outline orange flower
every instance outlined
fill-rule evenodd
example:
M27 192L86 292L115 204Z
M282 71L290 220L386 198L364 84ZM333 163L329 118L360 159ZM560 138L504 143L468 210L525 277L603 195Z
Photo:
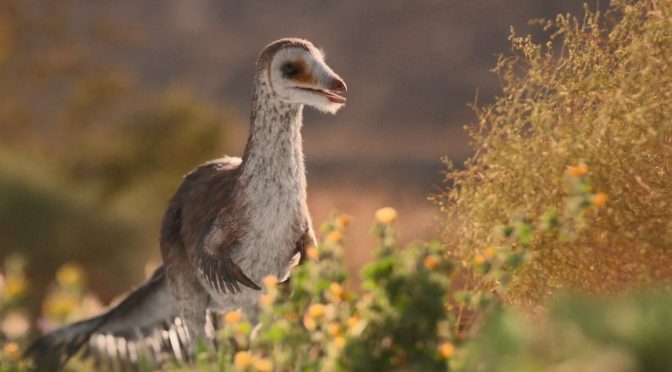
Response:
M259 302L264 306L269 306L273 304L274 302L274 298L272 295L266 294L264 294L259 297Z
M342 299L344 293L344 289L343 288L339 283L334 282L330 284L330 291L333 296L338 299Z
M313 318L307 315L306 314L303 318L303 323L306 329L307 329L310 331L312 331L316 329L317 328L317 324Z
M338 349L342 349L345 347L346 343L346 341L344 337L340 336L334 338L334 343Z
M230 311L225 314L224 319L225 323L230 324L235 324L241 321L242 319L242 315L240 311Z
M568 167L568 172L571 176L575 177L579 177L584 175L588 173L588 166L582 163L576 166L572 166Z
M274 288L277 284L278 282L278 278L276 276L272 275L268 275L263 278L263 283L265 287L270 288Z
M478 254L474 257L473 261L475 265L482 265L484 262L485 264L486 259L482 254Z
M389 207L385 207L380 209L375 212L375 219L380 223L385 224L389 224L395 221L396 220L398 215L396 210L393 208Z
M270 360L261 358L255 358L252 363L253 366L256 371L263 372L271 372L273 369L273 364Z
M327 236L326 239L331 242L338 242L342 241L343 236L342 232L338 230L333 230L335 231L331 231Z
M252 357L250 353L246 351L240 351L235 354L234 361L234 365L239 368L245 368L249 366L252 362Z
M328 333L332 336L339 336L341 333L341 327L339 324L335 323L330 323L327 327L327 329Z
M434 255L430 255L424 258L424 265L427 269L431 270L436 269L439 265L439 259Z
M355 328L359 323L360 322L360 318L358 316L354 315L348 319L347 324L349 329Z
M438 349L440 353L443 357L447 359L451 358L454 354L455 352L455 348L453 344L449 342L443 342L443 343L439 345Z
M3 352L9 356L10 360L14 362L18 361L21 357L21 355L19 347L17 343L13 342L7 342L3 347Z
M18 344L17 344L14 342L7 342L3 347L3 351L10 354L18 352L19 350Z
M312 246L306 250L306 254L308 258L313 260L317 260L319 256L319 253L316 247Z
M495 257L497 252L495 248L491 246L490 246L485 249L484 254L488 259L491 259Z
M338 219L338 224L343 227L347 227L350 223L352 220L352 216L346 214L342 214Z
M606 203L608 199L608 195L605 193L598 193L593 196L593 205L599 208L599 207L603 207Z
M311 318L315 319L319 319L325 315L325 305L324 305L320 303L316 303L318 304L313 304L309 306L308 310L308 314Z

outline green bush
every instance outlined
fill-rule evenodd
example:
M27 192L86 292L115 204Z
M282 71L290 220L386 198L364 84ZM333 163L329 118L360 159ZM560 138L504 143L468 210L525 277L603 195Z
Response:
M512 35L513 55L501 58L495 70L502 77L503 93L492 106L476 107L478 124L468 128L477 153L467 162L465 170L452 170L449 175L454 184L439 200L448 222L444 234L449 253L458 262L468 262L488 248L509 244L504 236L493 232L512 221L538 221L552 208L561 216L568 213L565 206L572 193L565 183L568 172L588 178L594 196L589 200L605 207L588 212L580 234L550 235L542 230L533 231L525 243L530 253L529 260L514 278L506 299L517 304L539 304L556 289L569 288L591 293L611 293L668 279L672 276L672 109L672 60L669 53L672 48L672 4L668 1L633 1L614 1L606 13L587 9L583 19L563 14L551 21L537 21L553 35L547 43L536 43L531 38Z
M466 358L465 369L471 371L585 371L608 372L665 371L672 370L672 357L668 351L668 347L672 341L672 314L669 310L672 305L672 294L668 291L659 293L641 293L635 296L610 300L605 302L581 297L577 298L563 296L554 300L544 316L531 319L511 309L502 309L490 317L479 333L465 349Z
M223 330L223 340L236 340L234 348L223 348L219 367L225 369L232 361L238 370L264 370L263 365L272 365L284 370L318 371L333 370L367 371L376 370L442 370L447 368L448 359L452 356L453 317L445 308L449 287L449 265L440 257L441 245L422 243L400 250L394 235L395 227L393 221L377 222L374 229L380 240L376 261L363 269L364 283L360 295L348 290L346 272L341 259L342 228L347 220L342 217L323 224L322 230L324 237L319 247L309 249L310 261L295 270L288 288L281 288L272 279L267 284L269 294L262 296L263 312L260 326L253 339L249 339L250 324L236 322ZM224 316L225 323L233 317L228 314ZM241 347L246 350L232 354Z
M73 192L73 188L65 180L50 169L19 157L0 152L0 260L12 254L21 254L27 261L32 284L31 306L34 312L42 299L43 291L58 267L67 261L79 262L87 267L93 275L92 279L99 291L117 293L137 281L149 254L142 254L144 247L151 245L155 238L142 235L134 221L114 212L100 208L83 192Z

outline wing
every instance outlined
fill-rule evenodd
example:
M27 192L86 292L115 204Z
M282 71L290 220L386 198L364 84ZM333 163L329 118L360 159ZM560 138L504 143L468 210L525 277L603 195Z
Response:
M200 270L202 275L210 287L222 293L237 293L241 292L239 283L256 290L262 289L245 275L245 274L233 260L231 256L233 250L237 247L238 231L235 223L230 221L234 220L229 213L224 212L219 216L210 224L208 229L202 236L195 250L195 260Z
M209 287L223 293L235 293L241 291L239 283L256 290L261 288L249 279L232 259L233 250L238 247L237 243L242 232L240 219L243 214L239 206L235 205L234 195L236 179L241 162L239 158L226 157L203 164L188 175L178 193L181 207L181 221L180 232L190 261L193 267L198 269L203 279Z

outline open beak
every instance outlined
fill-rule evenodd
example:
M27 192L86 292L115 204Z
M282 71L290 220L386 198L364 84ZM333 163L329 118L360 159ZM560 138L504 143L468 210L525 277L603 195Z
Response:
M324 89L304 87L297 87L297 89L301 89L316 94L321 95L327 98L330 102L339 104L343 104L346 102L346 98L338 94L347 92L347 86L341 79L337 78L332 78L328 85L328 89Z

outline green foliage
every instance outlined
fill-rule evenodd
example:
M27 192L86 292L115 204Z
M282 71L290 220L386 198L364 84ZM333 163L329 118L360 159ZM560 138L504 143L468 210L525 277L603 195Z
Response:
M503 80L503 93L492 106L476 108L479 125L468 128L478 153L466 163L466 170L454 170L448 175L455 185L439 200L448 220L444 239L452 257L467 262L488 247L499 247L506 238L492 232L505 225L521 238L513 247L524 246L530 258L514 278L506 299L517 304L540 303L557 288L571 288L593 293L608 293L672 278L672 214L672 156L672 76L669 72L672 61L668 52L672 49L672 4L668 1L614 1L606 13L587 10L582 20L564 14L551 21L539 21L553 35L548 42L540 44L512 33L513 55L500 60L496 70ZM548 227L569 216L576 221L575 228L552 235L545 229L529 229L529 222L543 220ZM587 179L588 190L581 190L567 181L568 174ZM591 203L605 207L586 210L580 217L573 212Z
M158 251L156 238L166 202L179 185L183 175L202 162L220 156L226 149L228 120L223 110L184 89L157 87L142 83L126 65L113 57L125 48L138 45L138 37L130 30L122 29L110 19L76 17L75 4L65 1L28 3L23 1L7 0L0 7L0 103L0 260L13 252L22 252L36 276L34 303L40 302L47 281L59 265L66 261L77 261L92 269L92 282L106 299L136 283L149 254Z
M341 261L343 228L348 218L337 218L323 225L323 238L319 248L311 247L308 251L309 261L296 269L289 284L278 283L275 277L264 278L265 293L261 297L260 325L255 327L236 310L221 317L220 345L214 354L208 347L200 347L195 366L164 366L176 370L215 370L260 371L284 370L307 371L342 370L363 371L378 370L537 371L556 370L635 371L668 370L672 364L669 354L672 297L669 292L654 292L605 301L572 297L558 297L546 312L534 316L499 306L497 301L483 301L486 292L475 290L451 291L451 264L441 258L442 247L435 243L418 243L401 250L394 238L395 224L377 223L374 229L380 239L377 257L364 271L364 285L359 295L346 289L348 280ZM3 370L26 370L27 366L19 363L19 347L25 345L26 330L11 334L17 315L27 322L23 311L28 287L22 261L14 258L7 262L0 278L0 365ZM87 304L84 276L77 266L66 264L58 272L48 300L43 306L45 319L50 319L57 324L90 315L100 310ZM509 248L484 253L483 261L475 262L482 274L514 271ZM476 333L468 335L459 330L458 307L482 313L494 306L495 311L487 317ZM73 360L69 367L87 369L91 365ZM540 229L541 224L530 224L532 230Z
M377 253L376 261L364 268L364 292L358 305L360 316L367 321L367 326L361 335L347 345L345 363L346 370L385 370L396 369L429 370L442 369L446 367L446 359L437 351L441 343L451 339L454 333L452 327L454 320L452 316L446 309L446 301L449 289L449 277L450 265L442 259L440 254L442 247L437 243L419 243L403 250L382 244ZM384 243L392 225L378 225L379 236Z
M234 340L235 348L221 350L219 366L223 367L232 362L241 370L263 370L257 364L269 363L284 370L305 370L309 371L340 370L366 371L370 370L447 369L447 359L439 350L440 346L452 339L452 319L445 307L449 286L448 273L449 265L440 258L441 247L437 244L418 244L400 251L394 236L394 225L378 223L375 228L381 242L377 260L364 270L365 282L360 297L346 289L346 274L341 260L342 250L342 229L346 220L341 217L327 223L322 228L325 238L318 248L309 249L308 254L312 259L294 270L289 288L266 279L267 293L261 297L262 306L261 325L250 340L250 325L245 322L235 322L223 330L223 340ZM238 317L228 313L224 318L225 323ZM232 352L242 347L250 351Z
M657 293L653 292L604 302L586 298L560 297L554 301L546 315L530 319L523 314L510 309L502 309L489 318L479 334L469 344L465 351L468 356L464 369L471 371L605 371L666 371L672 369L672 358L667 350L672 338L672 314L669 310L672 305L672 295L668 292Z
M204 161L221 156L222 151L225 147L225 133L226 124L224 115L212 105L195 99L184 93L175 91L147 102L145 106L133 112L116 126L105 129L103 133L98 133L83 144L82 152L75 157L66 160L67 171L75 181L98 186L101 199L107 200L118 195L135 191L154 198L157 204L153 209L160 214L165 203L179 185L183 175Z
M51 170L26 160L2 154L0 158L0 236L1 258L13 253L19 253L25 257L30 267L33 287L31 310L36 311L41 299L39 295L44 289L58 267L68 260L85 264L94 275L93 281L102 289L121 291L115 285L129 285L133 283L134 273L141 271L147 256L137 255L151 240L142 236L132 221L120 214L98 208L83 193L75 193L62 178L52 174Z

